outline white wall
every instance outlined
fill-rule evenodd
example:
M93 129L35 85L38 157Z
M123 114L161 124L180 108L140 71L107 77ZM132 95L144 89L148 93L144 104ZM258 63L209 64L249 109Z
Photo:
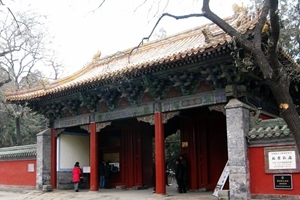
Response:
M90 155L89 151L90 147L89 140L89 136L88 134L84 135L80 134L80 135L75 133L73 134L67 133L63 133L59 135L58 140L57 151L58 157L57 155L58 160L57 163L58 171L66 171L71 170L74 166L75 162L79 161L81 167L90 165L90 159L89 161Z

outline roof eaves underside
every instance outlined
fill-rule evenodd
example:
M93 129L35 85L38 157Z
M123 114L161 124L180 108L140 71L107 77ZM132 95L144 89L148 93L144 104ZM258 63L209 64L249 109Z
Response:
M147 63L143 65L139 65L127 67L117 70L106 73L102 76L100 71L98 76L89 77L85 78L83 76L77 79L61 85L49 87L37 90L31 91L25 91L19 92L15 95L9 95L5 100L15 102L22 101L26 101L44 97L51 95L57 94L62 92L70 90L95 83L108 80L109 82L115 77L122 75L149 69L149 70L157 66L177 61L191 56L192 55L184 55L177 56L168 60L156 60L151 63ZM206 57L205 53L207 52L209 58L210 50L208 50L200 56ZM211 51L224 47L224 43L217 48L211 49ZM110 68L109 64L102 68ZM97 70L92 70L96 73L97 73ZM195 52L194 55L198 55ZM84 75L88 76L87 74Z
M189 57L200 55L205 56L206 52L214 51L223 46L232 43L232 38L228 35L215 24L211 23L206 25L195 28L182 33L159 40L147 43L137 48L131 48L113 55L105 57L99 60L94 60L80 71L70 76L47 85L41 88L37 88L30 90L26 90L8 93L6 95L6 100L9 102L26 101L42 97L64 91L94 82L109 79L116 76L153 67L160 65L177 61ZM244 35L248 30L252 30L256 24L256 20L242 24L238 29ZM225 19L229 24L234 25L238 17L234 16L229 18ZM204 29L209 30L211 37L208 39L202 32Z

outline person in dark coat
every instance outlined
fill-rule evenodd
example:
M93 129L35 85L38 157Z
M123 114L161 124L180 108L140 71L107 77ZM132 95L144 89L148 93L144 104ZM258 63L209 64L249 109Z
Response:
M185 170L183 178L184 179L185 187L188 188L189 176L188 163L185 157L183 156L185 155L180 155L179 159L180 159L182 165L184 166Z
M105 186L105 170L106 164L104 159L100 164L99 171L100 179L99 186L100 188L104 188Z
M152 180L153 189L153 193L157 192L156 191L156 172L155 168L156 170L155 162L153 162L152 169L152 178L151 182Z
M178 157L178 159L176 159L176 165L175 176L177 181L178 187L178 192L181 193L186 193L186 188L184 182L184 175L185 171L184 167L181 163L181 161Z
M104 171L105 183L104 188L109 189L110 187L110 182L111 170L111 166L109 165L109 161L107 161L105 167L104 166Z

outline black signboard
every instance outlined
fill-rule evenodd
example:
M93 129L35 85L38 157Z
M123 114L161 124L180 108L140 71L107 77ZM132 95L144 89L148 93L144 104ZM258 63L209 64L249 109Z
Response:
M291 190L292 188L292 175L288 174L277 174L279 175L274 175L274 189L282 189Z

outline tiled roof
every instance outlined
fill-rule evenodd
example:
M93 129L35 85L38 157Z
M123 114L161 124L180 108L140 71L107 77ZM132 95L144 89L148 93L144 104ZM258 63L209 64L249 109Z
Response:
M291 133L285 122L282 118L279 118L275 119L263 120L259 122L255 125L256 126L251 127L249 132L247 135L248 140L253 140L266 139L279 138L283 138L290 137L291 135Z
M18 158L35 157L36 155L36 144L31 144L33 145L16 146L10 147L0 148L0 161L1 159Z
M163 39L147 43L134 50L134 47L110 56L105 57L99 60L97 59L93 61L81 70L74 74L65 78L39 88L14 92L6 93L6 101L22 101L41 97L64 91L94 82L104 80L115 76L119 74L130 72L134 70L140 70L164 63L168 63L177 60L194 55L203 54L217 49L224 45L232 42L232 38L223 31L216 25L214 23L210 23ZM224 19L228 23L242 33L253 29L257 21L256 19L252 20L246 20L245 13L241 13ZM203 31L208 31L210 37L208 41L204 36Z

